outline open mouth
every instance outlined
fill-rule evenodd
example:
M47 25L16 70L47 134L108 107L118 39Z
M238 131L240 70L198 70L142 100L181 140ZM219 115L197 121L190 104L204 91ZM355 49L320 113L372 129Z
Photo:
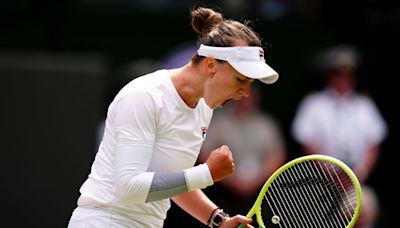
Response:
M228 102L232 100L233 99L229 99L225 100L222 104L221 107L224 107Z

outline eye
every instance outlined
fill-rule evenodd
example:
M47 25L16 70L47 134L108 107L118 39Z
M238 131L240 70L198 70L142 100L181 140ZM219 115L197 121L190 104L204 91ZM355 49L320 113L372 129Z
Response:
M237 77L236 76L237 81L242 82L246 81L245 80L241 78Z

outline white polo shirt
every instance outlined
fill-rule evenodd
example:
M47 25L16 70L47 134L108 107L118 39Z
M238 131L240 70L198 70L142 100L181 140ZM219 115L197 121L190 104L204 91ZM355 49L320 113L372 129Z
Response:
M167 211L170 207L170 200L166 199L145 203L155 172L172 172L186 170L189 174L185 176L189 185L188 190L200 189L213 184L211 175L206 165L202 165L192 168L196 161L208 127L212 117L212 111L202 98L195 108L188 107L179 95L171 81L169 70L160 70L153 73L139 77L127 84L118 94L109 106L105 127L105 132L89 176L80 189L81 195L78 201L78 206L93 207L99 207L125 215L131 219L161 227L166 216ZM196 177L197 181L189 180Z
M307 96L300 105L292 126L293 134L294 138L300 143L305 144L317 145L322 150L319 152L336 157L344 161L351 167L356 165L363 157L369 146L381 143L387 134L387 126L376 106L370 98L353 93L349 94L347 98L341 98L332 90L327 89Z

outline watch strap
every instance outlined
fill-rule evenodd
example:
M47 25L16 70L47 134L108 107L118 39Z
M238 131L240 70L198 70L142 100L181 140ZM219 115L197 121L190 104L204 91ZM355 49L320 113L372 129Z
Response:
M219 227L219 226L221 223L223 219L223 218L228 217L229 217L229 214L226 213L221 209L214 217L211 224L212 224L212 227Z

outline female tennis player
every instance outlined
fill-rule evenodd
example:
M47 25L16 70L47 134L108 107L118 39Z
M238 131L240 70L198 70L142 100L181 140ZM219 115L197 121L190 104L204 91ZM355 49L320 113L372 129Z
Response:
M211 153L205 163L194 166L211 120L213 109L224 106L229 100L237 100L250 95L251 84L256 78L268 84L274 83L278 78L278 74L264 62L264 54L259 36L246 24L233 20L225 20L221 14L209 8L192 9L192 28L199 34L198 38L199 48L196 55L183 67L175 69L164 69L136 78L126 85L116 96L108 108L104 135L89 175L87 179L80 188L80 196L68 224L68 228L85 227L162 227L170 205L170 199L185 211L201 222L211 227L236 227L243 222L249 227L252 220L240 215L230 216L211 201L201 190L222 179L234 171L234 165L232 155L228 146L222 146Z

